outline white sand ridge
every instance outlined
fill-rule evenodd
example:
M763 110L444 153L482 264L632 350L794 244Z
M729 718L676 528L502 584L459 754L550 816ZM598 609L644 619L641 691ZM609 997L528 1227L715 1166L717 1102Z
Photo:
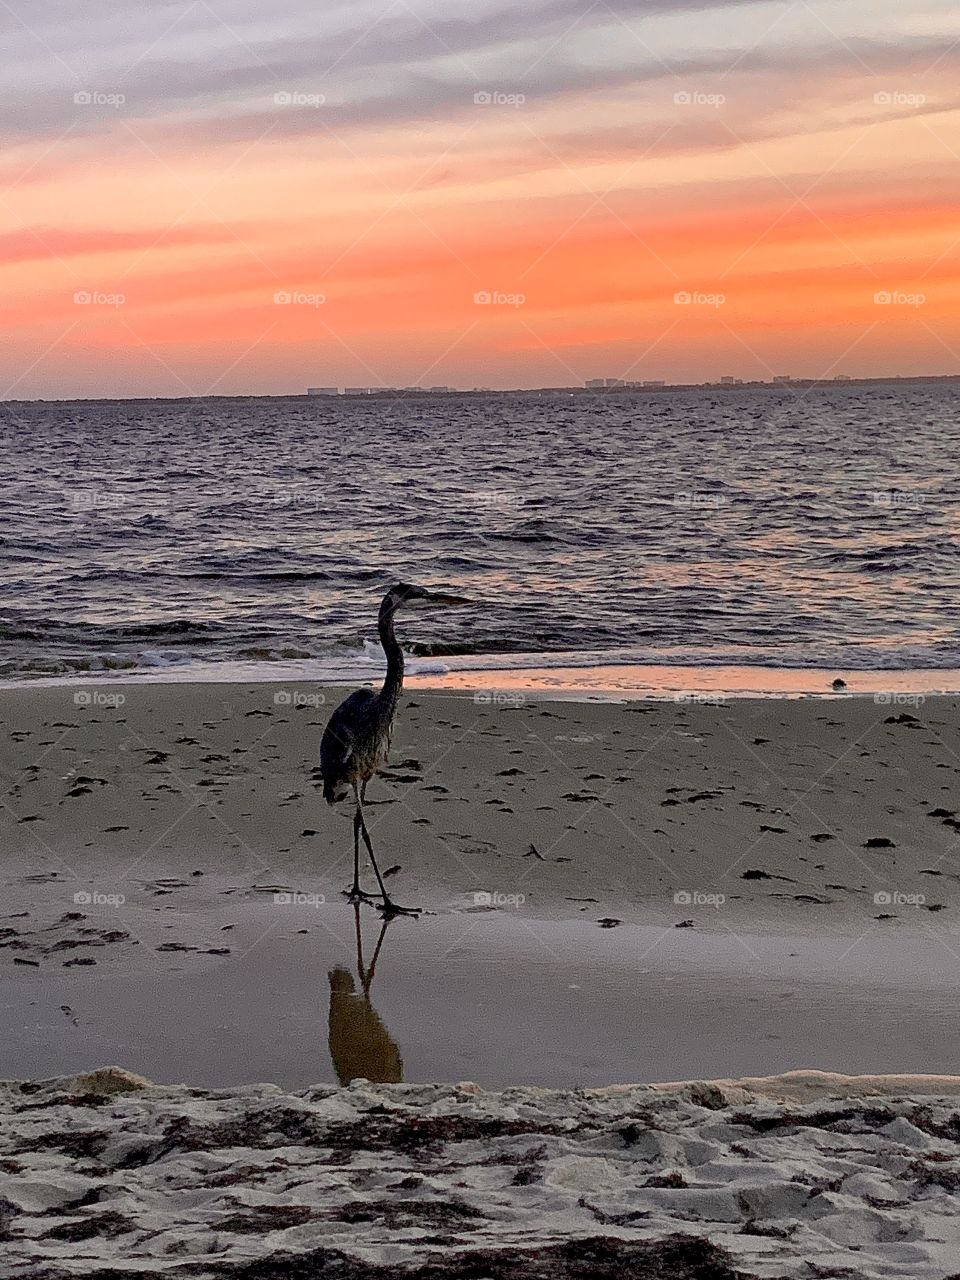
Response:
M619 1276L697 1280L955 1277L960 1265L960 1079L951 1077L845 1077L810 1071L762 1079L567 1091L515 1088L493 1094L473 1085L353 1085L287 1091L270 1084L212 1091L153 1084L113 1067L89 1075L41 1082L0 1083L0 1150L4 1179L0 1202L0 1230L8 1275L25 1280L151 1276L270 1280L274 1277L508 1277L530 1280Z

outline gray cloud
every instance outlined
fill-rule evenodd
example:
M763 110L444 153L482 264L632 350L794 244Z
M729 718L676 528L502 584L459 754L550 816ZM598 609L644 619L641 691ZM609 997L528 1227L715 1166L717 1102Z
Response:
M261 0L179 3L155 0L137 11L139 41L126 38L123 49L79 81L53 57L43 65L51 80L0 98L0 135L15 145L70 130L72 140L113 132L123 136L121 120L161 140L169 117L170 140L254 142L268 132L275 137L323 136L328 127L339 134L354 127L437 119L474 111L472 96L478 88L523 92L531 102L558 95L673 83L721 89L731 95L752 93L748 79L772 72L785 76L772 104L759 97L749 105L758 112L782 109L784 94L805 75L821 83L830 74L840 80L876 74L922 77L938 58L940 78L960 60L947 37L894 42L863 38L834 41L817 25L818 46L709 50L666 62L625 33L602 70L580 58L584 29L620 19L682 14L711 0L603 0L591 8L587 0L547 0L535 5L499 5L468 16L454 11L426 25L407 7L380 0L366 8L367 24L359 21L363 6L329 6L321 16L306 0L287 0L276 26L309 28L303 36L253 40L249 32L264 29ZM79 39L75 8L63 0L45 5L43 35L74 70L85 63L89 50L72 48L66 38ZM84 21L116 24L120 11L131 12L124 0L91 0ZM272 98L279 90L324 93L323 108L275 107ZM77 87L125 95L123 106L78 106L73 102ZM715 9L727 8L729 0L712 0ZM571 23L584 14L586 21L570 32ZM532 56L528 41L542 42Z
M136 29L129 27L130 6L115 0L88 0L80 26L74 9L60 0L42 10L42 25L28 12L25 27L0 7L0 28L6 26L13 45L8 63L26 66L21 89L0 99L0 128L31 135L64 127L71 122L72 94L79 88L125 93L143 116L220 102L226 105L292 85L318 90L332 80L332 89L379 69L426 86L431 79L426 67L444 59L458 87L481 87L498 65L533 89L561 54L569 54L580 31L614 21L728 6L731 0L553 0L531 5L509 5L424 20L412 7L383 0L367 6L334 7L318 17L316 7L288 0L273 26L290 34L270 39L253 36L252 19L263 30L262 4L243 2L152 3L135 10ZM516 46L542 41L544 48L525 59ZM116 40L116 20L122 8L125 20L123 41ZM544 54L548 56L526 75L524 69ZM197 56L183 56L185 43ZM624 33L624 58L630 40ZM443 80L436 76L438 94Z

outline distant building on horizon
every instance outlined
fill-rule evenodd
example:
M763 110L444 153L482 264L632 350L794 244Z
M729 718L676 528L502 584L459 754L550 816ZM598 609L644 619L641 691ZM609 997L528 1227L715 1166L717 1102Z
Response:
M339 387L307 387L307 396L336 395L340 394Z
M788 375L780 375L772 377L773 384L786 384L792 382L793 380L792 376Z
M642 385L647 388L661 388L666 385L665 380L645 380Z
M731 386L742 385L743 380L732 376L722 376L720 380L720 385L725 386Z

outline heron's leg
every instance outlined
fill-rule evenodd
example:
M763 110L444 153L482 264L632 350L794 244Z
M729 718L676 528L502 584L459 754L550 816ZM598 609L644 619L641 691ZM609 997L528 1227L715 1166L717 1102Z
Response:
M420 908L405 908L393 902L388 893L375 857L373 849L363 816L362 800L358 797L358 812L360 816L360 830L376 875L382 898L382 909L385 915L389 917L398 914L420 915Z
M354 792L357 805L354 816L354 875L353 884L350 890L345 891L348 900L355 903L373 900L360 888L359 873L359 842L362 824L361 802L360 793L354 784Z
M369 997L369 991L374 977L376 964L380 953L385 935L390 923L389 917L385 917L383 920L380 933L369 969L362 977L362 985L365 996Z

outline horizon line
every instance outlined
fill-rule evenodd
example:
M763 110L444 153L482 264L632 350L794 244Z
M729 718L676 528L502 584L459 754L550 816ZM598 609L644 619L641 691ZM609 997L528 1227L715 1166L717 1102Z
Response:
M222 394L131 396L115 395L93 396L59 396L1 399L3 405L132 402L170 402L215 400L294 399L311 401L386 398L411 398L417 396L490 396L560 394L580 395L640 393L654 394L673 391L739 391L760 388L776 391L788 387L826 387L959 381L958 372L939 374L892 374L868 377L837 375L829 378L782 376L764 380L739 379L673 383L661 380L628 383L618 379L590 379L606 385L567 384L504 388L436 386L327 388L275 393L258 392Z

